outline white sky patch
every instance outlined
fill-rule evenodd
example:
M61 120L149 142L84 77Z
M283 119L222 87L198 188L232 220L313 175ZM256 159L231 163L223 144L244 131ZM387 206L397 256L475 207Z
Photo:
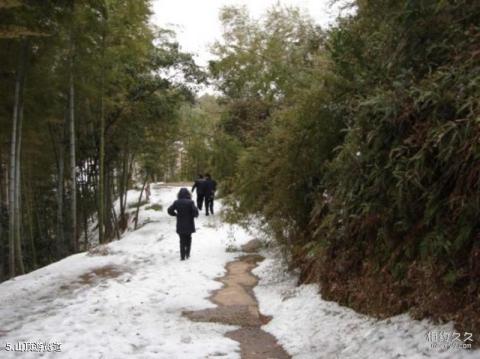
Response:
M222 30L218 15L221 8L225 6L236 5L246 5L253 17L257 18L264 14L266 10L278 3L290 6L296 6L305 11L322 27L327 27L332 24L340 12L340 5L331 5L332 0L212 0L152 0L153 10L152 23L161 27L167 27L175 30L182 50L195 54L195 59L199 65L206 66L213 57L210 53L209 48L215 41L221 38Z

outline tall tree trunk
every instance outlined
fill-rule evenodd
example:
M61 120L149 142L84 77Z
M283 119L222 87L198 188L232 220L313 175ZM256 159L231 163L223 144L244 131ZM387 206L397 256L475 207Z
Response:
M142 187L139 198L137 204L136 212L135 216L134 225L134 229L137 229L138 223L139 211L142 199L143 193L145 189L148 179L148 174L146 174Z
M131 177L133 173L133 169L135 160L135 153L132 153L130 157L130 161L128 167L128 171L126 175L126 179L125 184L126 182L125 189L124 204L124 208L128 207L127 206L127 199L129 186Z
M128 164L128 153L126 147L123 152L122 161L122 169L119 177L119 194L120 214L120 218L122 217L125 212L124 203L124 199L126 184L126 175Z
M119 220L121 229L123 232L124 227L123 226L123 222L122 220L125 213L125 209L123 200L126 195L125 186L125 179L127 170L128 162L127 150L125 149L123 150L122 163L122 169L119 176L120 178L118 179L119 183L118 187L119 189L120 214L120 220Z
M77 197L76 174L76 158L75 123L75 112L74 108L75 98L74 84L73 65L73 57L71 60L69 84L69 123L70 145L70 163L71 185L71 248L73 252L78 252L77 220Z
M105 220L105 149L105 106L104 102L105 82L105 56L106 36L105 29L104 31L102 41L102 72L101 77L100 112L100 133L99 156L99 188L98 199L99 203L98 208L98 221L99 239L99 243L105 243L105 232L104 228Z
M32 186L24 186L26 193L25 199L26 205L26 212L28 219L29 236L32 259L32 266L35 270L37 266L37 258L35 242L34 230L34 226L33 209L32 211L33 203L33 199Z
M107 242L111 240L113 236L113 232L111 212L112 202L112 187L111 178L112 176L109 164L108 166L107 164L105 174L105 207L105 239Z
M36 219L38 233L38 237L40 242L43 242L45 238L48 238L48 230L44 230L44 229L43 225L47 226L47 222L43 220L41 214L45 215L45 213L38 210L34 210L35 219ZM50 262L54 257L51 250L48 253L48 261Z
M128 226L128 216L126 211L127 207L128 188L130 175L131 171L131 165L130 158L131 156L128 149L128 139L126 147L127 146L124 150L124 155L122 161L122 170L120 182L120 208L119 221L118 219L120 229L122 232L126 230ZM132 163L133 161L133 153L132 155Z
M15 199L14 214L16 223L15 224L15 253L16 261L20 275L25 273L22 250L22 237L21 228L22 224L21 205L21 155L22 133L23 121L24 107L23 94L21 94L20 98L18 120L18 137L16 142L17 148L16 147L15 182Z
M120 232L120 227L118 221L118 220L114 206L111 207L112 213L112 218L113 220L115 233L118 240L120 240L121 237Z
M5 262L6 258L4 238L4 211L6 210L5 197L3 190L4 190L4 174L6 174L6 168L3 164L3 157L0 151L0 282L4 281L5 275Z
M87 161L82 168L83 178L84 180L82 186L82 208L83 214L84 236L84 250L87 250L89 242L88 235L89 211L88 205L89 195L89 185L91 182L91 178L90 161ZM94 199L96 198L94 195Z
M67 120L67 114L65 114L64 124L61 127L61 133L57 135L53 127L49 122L48 125L49 133L55 156L55 161L57 168L57 178L56 201L56 219L55 242L55 258L61 258L64 254L64 216L63 212L64 174L64 157L65 123ZM47 231L47 237L48 235L48 229Z
M99 231L99 242L104 244L105 240L104 226L105 224L105 146L105 103L104 99L105 95L105 83L106 61L105 52L106 54L107 41L108 19L109 15L108 2L103 2L103 7L102 11L103 19L101 54L102 73L101 74L100 115L100 128L99 161L99 195L98 193L99 201L98 215Z
M104 111L103 78L102 79L101 109L100 122L100 131L99 166L99 172L98 185L99 189L98 194L98 221L99 239L99 243L105 243L104 233L105 211L105 193L104 189L105 181L105 124Z
M88 242L89 244L88 237L88 211L86 201L85 201L83 205L83 216L84 234L84 245L83 249L86 250L88 249Z
M18 197L16 193L17 185L16 175L17 155L17 142L19 135L19 112L24 83L24 76L26 59L28 51L28 40L24 39L22 41L18 64L15 86L12 126L10 156L9 181L9 193L8 197L9 219L9 273L10 277L14 277L16 274L16 267L15 263L16 255L16 224L18 223L15 216L15 204Z
M9 185L9 197L8 201L9 217L9 273L10 277L14 277L16 275L15 266L15 226L16 222L15 217L15 200L16 196L15 191L15 177L16 153L17 145L16 147L18 122L18 109L20 100L21 74L21 67L20 65L17 71L15 89L14 108L13 112L10 154Z
M64 248L65 239L64 236L64 171L65 167L64 154L64 150L63 141L60 141L59 146L58 154L57 175L57 195L56 199L57 203L57 225L56 236L57 254L58 258L62 258L65 253Z

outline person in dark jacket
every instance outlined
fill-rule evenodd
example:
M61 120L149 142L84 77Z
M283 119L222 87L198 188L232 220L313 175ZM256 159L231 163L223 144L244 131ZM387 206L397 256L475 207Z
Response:
M191 242L191 236L195 231L195 225L194 218L198 217L199 213L197 208L191 198L190 193L187 188L181 188L178 194L177 199L168 209L168 214L172 216L176 216L177 218L176 230L180 238L180 251L181 261L190 258Z
M216 181L211 178L210 174L207 173L205 176L206 177L204 185L205 203L206 213L207 217L209 214L209 211L212 215L214 214L213 207L214 200L216 189L216 185L217 185Z
M205 196L205 180L202 174L199 174L197 179L195 181L193 186L191 190L193 194L196 188L197 190L197 206L199 210L202 210L204 200Z

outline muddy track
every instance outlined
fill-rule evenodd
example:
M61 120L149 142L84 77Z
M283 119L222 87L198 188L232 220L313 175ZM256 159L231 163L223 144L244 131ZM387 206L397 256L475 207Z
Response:
M213 322L240 326L240 328L226 333L226 337L230 338L240 343L242 359L278 359L291 358L277 342L275 337L261 329L261 326L269 322L270 318L262 315L259 311L258 304L252 289L257 285L259 279L250 272L265 258L257 254L252 253L240 257L226 265L227 272L225 276L217 279L225 285L221 288L213 292L209 299L218 307L195 311L186 311L182 313L191 320L199 322ZM255 252L256 247L252 241L241 248L249 252Z

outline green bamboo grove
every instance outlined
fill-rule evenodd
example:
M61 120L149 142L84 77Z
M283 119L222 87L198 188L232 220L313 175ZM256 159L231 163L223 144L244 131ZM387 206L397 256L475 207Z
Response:
M0 14L0 143L0 280L27 272L73 253L84 250L92 243L104 243L118 237L127 226L126 193L133 185L133 170L142 178L152 179L165 173L175 160L168 148L174 141L181 106L193 99L191 85L170 80L161 72L179 71L192 85L201 80L201 74L189 54L181 52L172 32L155 27L149 23L151 13L149 1L123 0L53 1L0 1ZM119 198L120 212L112 205ZM97 238L86 238L94 232Z
M276 6L260 20L255 20L242 8L226 8L221 15L224 27L224 36L212 48L219 59L210 63L210 70L219 91L222 110L216 125L216 134L206 148L210 153L210 162L223 182L224 196L230 204L229 219L247 223L252 216L262 218L267 232L282 244L292 265L301 269L303 281L320 282L323 297L381 317L409 311L418 318L429 316L442 320L455 320L460 328L475 332L480 329L479 281L480 277L480 124L479 119L480 55L480 3L468 1L370 1L356 0L337 24L323 30L299 10ZM230 162L221 161L226 152Z

